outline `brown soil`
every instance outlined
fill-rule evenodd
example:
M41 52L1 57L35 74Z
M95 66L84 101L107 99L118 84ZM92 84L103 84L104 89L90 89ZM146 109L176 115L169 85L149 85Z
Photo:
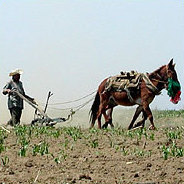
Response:
M160 128L156 131L144 130L141 134L139 129L129 132L124 129L118 128L114 130L102 130L100 131L95 129L91 130L74 128L61 128L57 129L49 128L32 128L28 127L25 134L12 128L11 133L6 133L1 130L0 134L5 136L4 141L1 145L5 145L6 149L0 152L0 184L33 183L44 184L48 183L61 184L70 184L74 183L81 184L153 184L184 184L184 156L173 155L169 154L166 160L163 157L163 152L161 148L164 145L171 149L174 143L177 148L184 148L184 132L183 128ZM25 156L20 156L19 153L21 146L21 141L24 136L29 141ZM43 142L46 143L48 149L41 156L41 152L33 154L33 149L35 145L42 145ZM168 137L166 132L172 132L171 137Z

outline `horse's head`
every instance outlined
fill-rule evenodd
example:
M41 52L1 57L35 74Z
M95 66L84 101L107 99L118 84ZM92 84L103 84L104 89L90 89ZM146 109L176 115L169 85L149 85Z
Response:
M179 83L177 76L177 74L175 70L175 64L173 64L173 60L172 58L168 65L166 65L167 74L167 78L169 78L173 80L174 81Z
M180 93L181 95L180 88L180 84L178 80L177 74L175 68L175 63L174 65L173 60L172 58L168 64L161 67L157 70L149 75L152 77L157 79L156 80L160 83L158 85L160 90L161 89L165 88L168 92L168 94L171 98L171 101L174 103L178 103L178 102L180 99Z
M165 88L167 89L168 93L168 94L171 98L171 101L174 103L178 103L178 102L180 99L180 93L181 95L180 88L181 90L180 84L178 80L177 74L175 68L175 64L173 64L173 60L172 58L168 65L165 65L165 67L166 73L165 78L168 82L166 84Z

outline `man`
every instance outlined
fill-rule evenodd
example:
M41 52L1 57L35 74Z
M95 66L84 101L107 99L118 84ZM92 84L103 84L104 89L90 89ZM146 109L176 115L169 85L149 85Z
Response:
M23 108L23 99L22 99L17 95L16 91L23 95L24 97L29 98L29 100L33 101L34 100L26 95L25 94L22 82L20 80L20 76L23 72L22 70L18 69L17 69L13 71L8 75L11 76L12 76L12 80L6 84L4 88L3 89L3 94L6 95L8 94L8 109L10 110L11 118L8 122L8 125L15 126L19 125L20 124L20 120Z

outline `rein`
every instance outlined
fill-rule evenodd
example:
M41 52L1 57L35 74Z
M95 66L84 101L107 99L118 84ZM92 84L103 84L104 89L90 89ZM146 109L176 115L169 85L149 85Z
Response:
M157 73L156 75L160 78L160 80L158 79L151 79L153 80L164 84L168 84L168 82L161 80L163 78ZM167 77L168 75L168 69L167 71Z
M159 80L157 79L151 79L153 80L164 84L168 84L168 82Z

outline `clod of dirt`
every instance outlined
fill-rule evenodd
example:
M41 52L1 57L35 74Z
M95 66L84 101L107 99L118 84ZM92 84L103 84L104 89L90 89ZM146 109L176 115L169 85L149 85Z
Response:
M26 167L33 167L34 166L33 161L34 160L28 160L25 164Z
M177 168L178 173L183 173L184 169L184 168Z
M82 174L80 175L79 176L79 180L85 179L92 180L92 178L88 175Z
M149 163L148 162L147 167L152 167L152 165L153 164Z
M139 174L137 173L134 175L134 179L135 178L139 177Z
M137 184L157 184L154 182L147 182L145 183L134 183Z
M10 170L9 173L9 175L14 175L16 173L12 170Z
M164 177L168 174L166 172L162 171L161 170L160 177Z

